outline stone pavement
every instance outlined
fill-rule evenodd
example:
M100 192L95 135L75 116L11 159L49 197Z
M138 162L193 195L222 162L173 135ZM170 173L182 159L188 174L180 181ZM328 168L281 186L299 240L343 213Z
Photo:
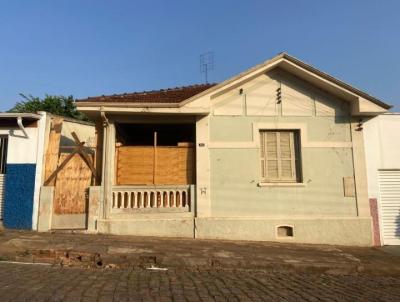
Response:
M0 263L0 300L4 302L11 301L99 301L214 301L364 301L400 301L400 277L370 276L337 276L313 273L301 273L275 272L259 270L245 271L238 270L194 269L175 269L164 271L159 271L127 269L111 269L107 270L68 268L55 267L33 264L18 264Z
M69 233L42 233L22 231L2 231L0 235L0 260L27 262L41 262L67 266L98 268L144 268L152 266L168 268L235 269L239 268L243 270L262 269L278 272L292 271L297 272L315 272L336 275L365 275L400 276L400 257L394 253L387 253L380 248L366 248L320 245L262 242L232 241L188 239L145 237L79 234Z

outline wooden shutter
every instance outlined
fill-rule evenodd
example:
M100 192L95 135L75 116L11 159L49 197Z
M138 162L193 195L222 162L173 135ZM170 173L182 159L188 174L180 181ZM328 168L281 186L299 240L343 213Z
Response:
M261 168L261 175L262 181L265 181L266 177L266 156L265 149L266 151L265 144L265 140L266 132L260 132L260 150Z
M292 131L261 131L260 136L261 170L261 176L264 181L276 182L280 181L287 182L295 182L297 178L296 171L296 158L295 133Z
M278 140L279 142L278 132L265 132L266 134L266 146L267 168L267 179L270 180L279 180L279 147Z
M280 179L282 180L295 181L296 178L295 159L294 133L286 131L284 132L279 132L280 140Z

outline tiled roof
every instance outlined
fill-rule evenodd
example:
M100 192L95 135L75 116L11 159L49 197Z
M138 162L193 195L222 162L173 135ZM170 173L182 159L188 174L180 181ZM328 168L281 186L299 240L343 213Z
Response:
M129 93L121 94L116 94L107 96L101 95L103 96L90 97L83 99L77 100L77 102L111 102L144 103L179 103L189 98L206 90L211 87L217 84L200 84L196 85L186 86L180 87L157 90L138 92Z

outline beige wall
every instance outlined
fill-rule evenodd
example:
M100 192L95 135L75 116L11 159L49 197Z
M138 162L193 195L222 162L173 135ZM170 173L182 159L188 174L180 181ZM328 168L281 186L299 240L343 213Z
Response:
M279 70L261 76L230 92L215 99L213 113L210 118L211 212L213 217L311 217L357 217L356 197L344 197L343 177L354 177L350 109L347 103L334 97L287 73ZM260 186L260 170L259 139L258 134L260 129L295 129L300 131L301 139L301 148L302 184L289 185ZM277 89L281 89L281 103L277 98Z
M370 246L372 241L371 222L369 218L303 218L271 218L267 219L263 218L245 218L197 218L196 222L197 238L238 240L265 241L274 241L300 243L323 244L351 245L358 246ZM293 227L293 237L282 238L277 235L277 227L282 225L289 225Z

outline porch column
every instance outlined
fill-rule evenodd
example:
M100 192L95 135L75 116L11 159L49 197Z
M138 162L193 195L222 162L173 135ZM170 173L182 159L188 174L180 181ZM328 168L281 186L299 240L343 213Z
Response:
M109 124L103 131L104 135L103 150L104 150L103 159L103 177L102 181L103 193L102 203L100 203L100 208L101 218L106 219L108 216L109 210L109 206L112 201L112 188L114 181L114 172L115 150L115 126L113 121L109 120Z
M97 176L94 185L98 186L102 184L103 155L104 141L104 128L103 124L101 120L97 120L95 123L95 144L96 149L94 161L94 165L96 170Z
M204 117L198 117L196 124L196 213L195 211L197 217L210 217L211 215L210 183L210 156L208 147L209 143L209 115Z

